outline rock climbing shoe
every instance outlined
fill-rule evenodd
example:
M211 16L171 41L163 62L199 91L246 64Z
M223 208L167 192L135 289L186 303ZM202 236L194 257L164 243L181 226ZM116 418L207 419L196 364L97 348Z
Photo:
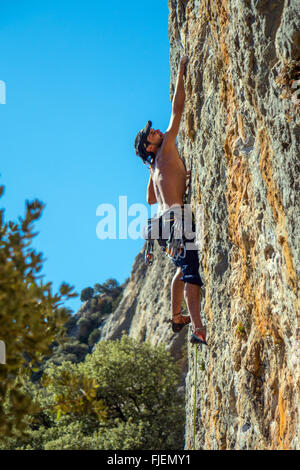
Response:
M172 331L175 333L177 333L181 331L183 327L191 322L190 316L188 315L182 315L182 313L180 312L176 314L175 314L170 322L171 322L172 326Z
M206 341L206 328L204 327L200 327L202 328L197 328L193 331L191 336L190 341L193 344L203 344L208 346L208 345Z

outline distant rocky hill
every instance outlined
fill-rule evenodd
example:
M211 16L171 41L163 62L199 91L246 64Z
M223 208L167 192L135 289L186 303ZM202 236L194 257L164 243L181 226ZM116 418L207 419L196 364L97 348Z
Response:
M94 288L88 287L82 291L81 296L82 304L78 312L71 316L65 326L68 341L55 342L51 347L51 355L45 358L40 366L38 371L33 373L32 377L33 381L39 380L44 370L50 362L59 365L64 361L69 361L73 363L77 363L83 361L88 353L92 352L94 344L99 340L100 335L100 331L105 321L117 307L121 299L128 280L121 285L114 279L108 279L104 284L95 284Z

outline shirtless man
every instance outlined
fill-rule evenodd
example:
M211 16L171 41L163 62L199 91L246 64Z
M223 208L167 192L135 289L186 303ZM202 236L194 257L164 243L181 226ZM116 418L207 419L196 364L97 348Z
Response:
M183 207L183 202L186 185L187 172L184 163L180 157L175 141L177 136L184 107L185 98L184 79L188 57L184 56L180 61L172 107L171 119L167 130L163 134L159 129L153 130L151 120L146 125L137 135L135 142L136 154L141 157L144 163L149 165L150 175L147 190L147 203L152 204L158 203L158 214L165 214L172 206ZM172 325L174 333L180 331L183 326L192 321L192 331L191 342L206 344L206 332L201 320L200 313L201 289L202 281L198 272L199 266L198 254L196 250L186 250L186 255L178 261L173 261L178 268L171 285ZM181 307L184 296L191 317L181 314Z

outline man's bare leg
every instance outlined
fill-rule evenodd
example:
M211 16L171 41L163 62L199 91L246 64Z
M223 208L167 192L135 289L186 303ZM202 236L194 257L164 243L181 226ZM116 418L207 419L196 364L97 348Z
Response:
M172 315L173 317L181 311L181 308L184 295L184 287L185 283L179 279L182 275L181 270L182 269L178 268L174 277L173 278L171 286L171 297Z
M182 273L179 267L172 281L171 290L172 319L172 329L174 333L178 333L184 326L188 324L191 320L189 315L181 315L181 308L184 295L184 281L180 280Z
M200 313L201 295L201 289L199 285L189 283L185 283L184 292L184 297L187 304L188 308L191 318L192 323L193 331L198 328L204 328L201 319Z

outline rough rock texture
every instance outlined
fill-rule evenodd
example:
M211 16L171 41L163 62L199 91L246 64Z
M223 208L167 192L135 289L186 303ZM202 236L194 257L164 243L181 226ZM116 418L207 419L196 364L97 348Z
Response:
M170 310L169 286L175 268L157 251L154 265L146 273L141 252L137 258L122 303L103 329L103 337L117 337L123 329L142 340L150 338L153 343L166 342L184 361L183 344L188 344L188 372L186 378L186 449L192 449L194 417L196 426L195 449L299 449L299 367L300 353L299 296L299 134L299 116L292 101L281 97L282 91L276 80L284 65L300 60L299 2L291 0L169 0L169 30L172 97L179 57L186 53L190 58L186 80L186 106L178 142L179 151L192 171L191 202L194 208L201 203L204 208L205 226L200 273L205 283L205 292L202 298L202 316L207 327L209 348L198 350L196 388L194 382L194 348L187 343L186 331L177 338L171 333L167 322Z
M203 303L203 315L206 321L210 346L199 355L205 366L199 368L197 390L197 416L196 449L264 449L299 448L298 414L299 410L299 299L296 292L299 287L299 131L296 114L288 121L286 112L292 104L280 98L281 91L275 80L286 61L300 59L299 2L266 0L250 1L179 1L169 1L170 14L169 29L171 52L172 84L179 56L185 53L191 58L186 83L187 97L185 119L180 137L180 149L193 172L192 203L202 203L205 209L205 236L201 259L201 271L206 283L206 294ZM190 371L187 378L187 416L186 447L191 448L193 429L193 403L192 398L194 363L190 352Z

